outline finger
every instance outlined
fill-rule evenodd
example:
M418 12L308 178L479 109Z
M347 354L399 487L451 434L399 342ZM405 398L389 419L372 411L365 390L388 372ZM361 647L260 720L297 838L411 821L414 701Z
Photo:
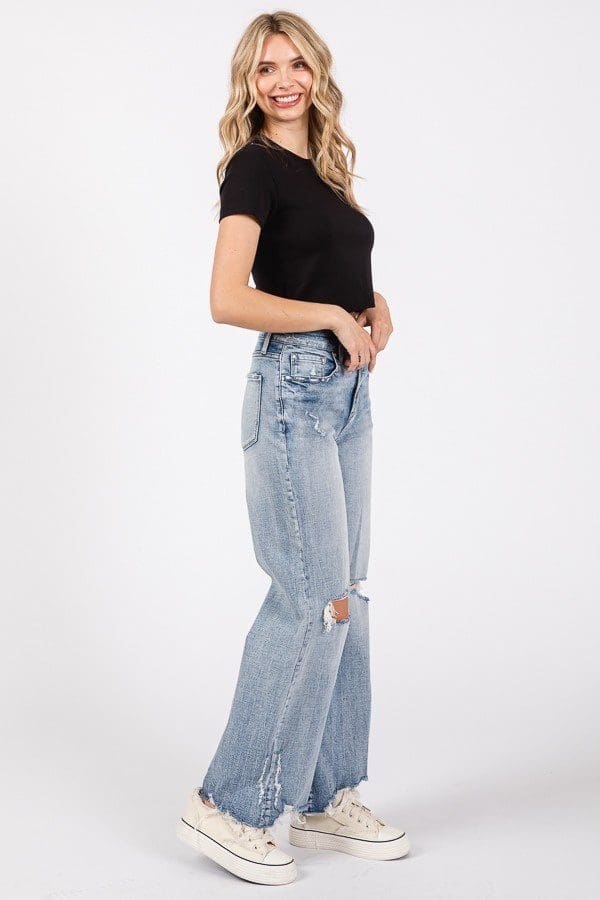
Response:
M358 325L362 326L365 326L367 322L367 317L366 312L362 311L359 315L356 320Z
M370 366L373 358L376 354L376 348L370 335L364 334L365 340L363 341L359 351L361 355L360 358L359 367Z
M360 351L360 356L359 367L369 366L370 367L372 359L374 355L371 348L371 343L369 338L369 341L365 342Z

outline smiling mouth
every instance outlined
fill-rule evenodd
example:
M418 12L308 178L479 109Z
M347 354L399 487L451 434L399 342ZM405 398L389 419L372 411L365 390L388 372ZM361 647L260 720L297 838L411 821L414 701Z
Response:
M272 96L269 98L273 101L279 106L292 106L296 104L299 100L302 95L301 93L292 93L294 94Z

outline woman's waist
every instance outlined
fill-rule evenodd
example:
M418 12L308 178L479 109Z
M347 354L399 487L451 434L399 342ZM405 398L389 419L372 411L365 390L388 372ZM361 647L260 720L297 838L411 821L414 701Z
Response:
M286 346L291 345L295 347L312 347L325 350L337 350L340 342L334 332L328 329L320 329L306 332L259 332L255 346L255 352L277 349L282 349Z

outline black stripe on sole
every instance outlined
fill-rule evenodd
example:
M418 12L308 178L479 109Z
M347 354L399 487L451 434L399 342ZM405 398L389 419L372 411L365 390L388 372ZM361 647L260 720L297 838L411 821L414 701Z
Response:
M197 833L201 834L232 855L241 860L252 865L263 866L270 869L283 866L290 866L294 859L287 863L273 864L256 862L256 861L248 859L237 854L214 839L209 835L195 828L182 817L181 821L187 826Z
M362 841L374 845L387 843L397 841L406 836L405 832L396 838L379 841L374 840L362 839L346 835L340 835L335 833L322 831L315 829L307 829L299 828L296 826L290 825L291 829L307 833L319 833L346 839Z

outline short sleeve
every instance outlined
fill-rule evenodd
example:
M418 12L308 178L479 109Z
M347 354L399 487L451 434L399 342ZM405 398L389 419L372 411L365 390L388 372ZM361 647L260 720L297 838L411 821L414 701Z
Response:
M227 166L225 176L220 186L220 201L219 222L226 216L236 214L247 214L252 216L263 226L276 207L277 199L275 183L262 149L255 147L244 147L231 158Z

